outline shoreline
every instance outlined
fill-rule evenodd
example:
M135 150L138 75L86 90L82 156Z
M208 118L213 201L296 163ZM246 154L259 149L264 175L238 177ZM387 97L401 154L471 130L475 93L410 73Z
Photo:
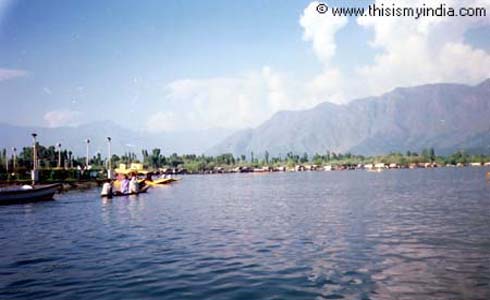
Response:
M332 167L328 166L323 167L304 165L306 166L299 165L292 168L281 167L275 168L271 167L265 168L254 168L246 167L238 169L236 168L229 169L221 168L199 172L186 172L164 173L167 175L175 176L204 175L235 174L260 174L283 173L298 173L321 172L357 171L376 172L380 172L390 170L396 170L411 169L409 170L422 169L449 168L481 168L490 170L490 165L487 164L483 165L462 165L458 166L454 165L444 166L397 166L373 167L343 166ZM106 179L104 178L98 178L93 180L53 180L41 181L36 184L49 184L58 183L62 184L63 191L92 189L94 187L100 187ZM15 180L0 181L0 187L20 185L26 184L31 185L33 180L27 179L17 179Z

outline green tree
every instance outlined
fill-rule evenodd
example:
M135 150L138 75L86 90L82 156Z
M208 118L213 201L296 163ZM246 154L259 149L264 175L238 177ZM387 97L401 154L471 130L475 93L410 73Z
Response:
M305 152L301 158L300 161L301 163L305 163L308 162L308 154Z
M429 154L431 162L434 162L436 158L436 156L434 148L430 148Z

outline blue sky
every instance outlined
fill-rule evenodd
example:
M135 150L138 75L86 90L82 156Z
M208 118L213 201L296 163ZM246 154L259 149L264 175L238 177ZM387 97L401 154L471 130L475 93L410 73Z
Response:
M427 33L411 20L401 20L389 25L385 20L334 19L314 13L315 4L308 1L56 1L18 1L0 0L0 99L2 106L0 118L3 122L19 125L63 126L108 119L128 127L155 132L169 130L210 128L215 127L240 128L256 126L280 109L304 109L325 101L344 103L353 98L379 94L399 85L411 85L442 81L473 83L488 77L489 25L485 20L447 20L444 28L454 28L455 34L441 39L443 29L437 28ZM404 38L413 42L414 56L403 52ZM455 58L469 58L468 66L448 63ZM418 73L416 63L423 65L424 76ZM444 47L429 43L427 39L441 42ZM337 5L346 1L326 1L330 5ZM383 28L393 28L386 35ZM436 56L445 58L435 63Z

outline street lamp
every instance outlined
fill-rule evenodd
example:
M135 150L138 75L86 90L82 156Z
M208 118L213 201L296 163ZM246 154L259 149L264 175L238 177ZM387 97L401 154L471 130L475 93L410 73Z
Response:
M31 135L33 139L33 169L31 172L31 177L33 184L37 183L38 179L38 173L37 166L38 168L37 155L37 138L36 140L37 135L36 133L32 133Z
M36 170L37 168L37 138L36 140L37 135L36 133L32 133L31 135L33 138L33 169Z
M16 151L17 151L16 147L14 147L12 148L13 154L13 170L15 173L16 165L16 155L17 157Z
M58 163L57 167L60 168L61 168L61 143L59 143L57 144L58 148Z
M88 170L89 162L89 149L90 139L86 139L86 167Z
M72 155L72 151L70 151L72 150L68 151L69 161L69 168L72 169L73 169L73 162Z
M6 174L9 174L9 164L8 153L6 149L5 150L5 154L6 170Z
M111 179L112 177L112 173L111 169L112 167L111 160L112 162L111 149L111 137L107 137L108 145L108 179Z

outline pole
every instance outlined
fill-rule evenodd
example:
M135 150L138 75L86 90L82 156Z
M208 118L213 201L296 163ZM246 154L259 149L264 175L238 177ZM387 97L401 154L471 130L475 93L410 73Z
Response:
M86 169L88 169L89 163L89 146L90 140L88 139L86 139L86 145L87 143L86 148Z
M15 173L16 165L16 150L18 150L14 147L12 148L13 152L13 170Z
M38 169L37 152L37 141L36 139L37 135L36 133L32 133L31 135L33 139L33 169L31 173L32 185L36 184L38 180L38 172L37 167Z
M112 165L111 160L112 162L111 147L111 137L107 137L108 143L108 179L112 179L112 170L111 172Z
M33 169L36 170L37 168L37 144L36 138L37 134L33 133L32 135L33 139Z
M9 162L7 149L5 149L5 153L6 169L6 173L9 174Z
M61 168L61 143L59 143L57 144L58 148L58 168Z

